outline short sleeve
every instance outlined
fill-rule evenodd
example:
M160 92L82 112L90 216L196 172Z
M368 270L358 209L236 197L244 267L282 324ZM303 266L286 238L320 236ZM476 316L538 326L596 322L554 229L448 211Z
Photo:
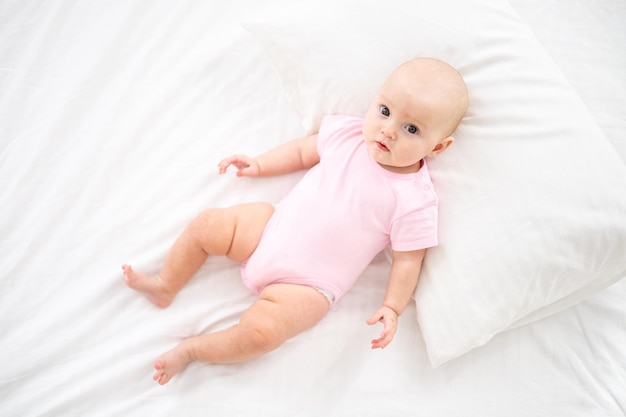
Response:
M437 230L437 215L438 211L437 204L433 203L409 213L398 219L392 224L390 238L393 251L410 251L424 249L438 245Z
M354 138L354 132L361 132L363 119L358 117L339 115L327 115L322 120L318 134L318 154L321 156L330 149L340 144L342 140L350 139Z

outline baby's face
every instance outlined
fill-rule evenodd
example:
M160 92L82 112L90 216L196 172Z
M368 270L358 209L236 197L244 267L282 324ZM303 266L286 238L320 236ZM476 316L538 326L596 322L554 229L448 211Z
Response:
M363 126L364 140L373 159L386 169L393 172L402 173L417 172L421 166L421 160L445 149L451 142L450 134L449 109L450 102L437 88L433 88L428 79L419 84L405 71L398 71L391 76L380 89L370 106L365 116Z

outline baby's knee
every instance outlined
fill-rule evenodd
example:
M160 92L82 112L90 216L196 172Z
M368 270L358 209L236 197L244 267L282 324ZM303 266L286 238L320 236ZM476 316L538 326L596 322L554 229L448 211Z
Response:
M277 326L267 325L256 327L255 332L255 339L256 345L259 350L263 352L269 352L276 349L286 342L287 338L285 337Z
M254 322L242 323L246 330L248 337L248 342L253 349L259 353L266 353L276 349L282 345L287 339L279 325L271 322L253 321Z
M211 227L217 223L224 223L222 222L224 215L224 210L219 208L210 208L204 210L199 213L190 221L188 225L188 229L195 230L205 230L207 227Z
M225 255L230 248L235 228L235 224L234 220L225 209L215 208L211 208L201 212L187 224L186 233L192 240L196 244L202 247L209 253L213 255Z

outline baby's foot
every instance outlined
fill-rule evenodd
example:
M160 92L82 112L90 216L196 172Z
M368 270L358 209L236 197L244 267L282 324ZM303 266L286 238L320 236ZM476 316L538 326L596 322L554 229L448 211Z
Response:
M123 265L122 268L124 272L126 284L131 288L143 294L151 302L158 307L165 308L169 306L173 300L174 296L169 293L164 286L163 282L159 276L155 278L139 272L135 272L130 265Z
M186 366L193 360L186 349L180 343L177 347L167 352L159 357L154 364L155 372L152 379L164 386L172 377L186 368Z

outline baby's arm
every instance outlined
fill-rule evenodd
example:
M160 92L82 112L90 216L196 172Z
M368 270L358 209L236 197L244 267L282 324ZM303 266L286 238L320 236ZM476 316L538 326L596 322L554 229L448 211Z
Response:
M317 134L316 134L287 142L255 158L251 158L244 155L238 155L232 156L221 161L218 166L220 174L225 173L228 167L232 165L238 169L237 176L269 176L285 174L312 167L320 161L320 157L317 150Z
M398 316L401 315L408 304L416 288L421 268L422 263L425 253L425 249L420 250L405 252L392 251L392 265L386 293L384 299L383 304L374 315L367 320L368 325L373 325L379 322L383 322L384 328L379 338L372 340L372 349L381 348L385 348L392 340L395 334L397 327Z

